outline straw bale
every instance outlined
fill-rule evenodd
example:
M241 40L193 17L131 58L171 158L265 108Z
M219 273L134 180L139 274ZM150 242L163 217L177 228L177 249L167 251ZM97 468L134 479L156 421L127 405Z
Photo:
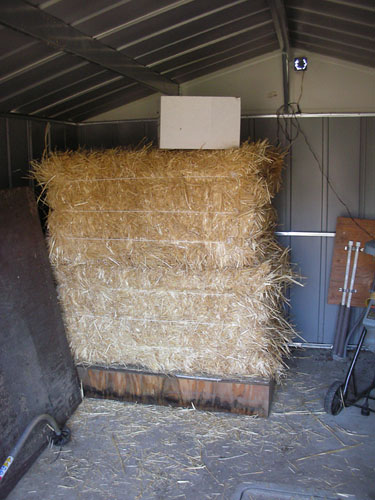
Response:
M193 273L182 270L155 270L104 266L100 269L88 265L76 266L60 266L58 272L59 294L64 310L69 312L65 320L76 359L88 363L138 365L142 364L155 371L218 374L222 375L247 374L268 375L271 367L274 374L280 369L281 355L290 336L290 327L278 312L284 286L281 266L275 269L271 262L264 262L259 268L214 270Z
M114 260L125 265L155 267L162 266L204 268L244 267L260 262L265 256L266 242L275 224L276 217L270 201L279 188L283 157L265 142L254 144L247 143L237 150L173 152L147 148L136 151L112 150L101 152L70 152L53 154L43 162L35 166L35 176L42 185L47 186L46 202L52 210L49 219L51 258L57 265L57 260L77 264L105 259Z
M283 155L264 141L257 143L245 143L240 149L216 151L164 151L146 147L140 150L86 151L55 153L34 165L34 176L43 187L50 210L48 221L50 254L57 278L59 293L72 350L78 362L142 367L156 371L248 376L255 375L279 377L283 369L282 356L288 352L287 344L294 331L282 316L285 287L293 281L287 253L280 248L272 236L277 217L270 201L280 187Z

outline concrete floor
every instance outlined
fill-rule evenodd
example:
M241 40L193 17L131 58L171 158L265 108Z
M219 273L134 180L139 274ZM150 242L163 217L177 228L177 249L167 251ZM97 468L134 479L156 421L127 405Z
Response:
M375 413L366 418L357 407L346 408L336 417L326 414L323 409L323 399L332 381L343 379L348 364L329 360L329 351L297 350L289 361L290 369L283 385L276 389L270 417L266 419L205 412L188 409L148 406L100 400L86 399L69 422L72 432L72 441L61 450L47 449L8 497L9 500L39 499L46 500L103 500L230 499L234 500L323 498L348 499L375 499ZM369 370L373 370L375 357L373 353L364 353L362 374L369 378Z

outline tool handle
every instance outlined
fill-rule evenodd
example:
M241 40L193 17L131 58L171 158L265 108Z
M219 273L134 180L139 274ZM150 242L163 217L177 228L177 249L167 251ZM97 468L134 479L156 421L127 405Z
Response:
M332 354L335 355L337 354L337 350L340 337L340 335L342 328L342 324L344 315L345 307L344 305L340 305L339 308L336 326L334 339L332 349Z
M354 242L350 240L348 243L347 250L347 258L345 272L344 283L342 296L342 300L341 304L345 306L346 300L347 292L349 277L350 268L351 260L351 256Z
M345 343L349 327L350 315L351 310L349 307L345 307L340 334L336 355L337 357L342 359L344 358L345 348Z
M356 242L355 249L355 253L352 272L351 277L350 284L350 288L347 300L347 306L349 309L351 305L351 301L353 293L357 269L358 259L360 248L361 242Z

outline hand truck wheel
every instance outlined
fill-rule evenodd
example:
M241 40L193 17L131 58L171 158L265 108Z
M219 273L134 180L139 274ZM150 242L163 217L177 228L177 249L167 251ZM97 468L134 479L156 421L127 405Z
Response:
M324 408L326 412L334 416L339 414L344 407L343 388L344 384L339 381L335 381L330 387L327 392L324 401Z

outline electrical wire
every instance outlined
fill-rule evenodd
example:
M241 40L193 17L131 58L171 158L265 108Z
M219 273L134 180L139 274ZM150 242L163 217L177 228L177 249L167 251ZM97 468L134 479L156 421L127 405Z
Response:
M300 90L300 92L297 102L297 103L298 108L303 94L303 86L305 74L305 71L303 71L302 74Z
M324 170L322 164L310 143L308 138L302 127L298 117L301 113L300 104L303 94L303 87L305 71L302 72L301 83L299 96L296 102L289 102L286 110L284 105L280 106L276 111L277 121L277 146L281 145L281 132L288 143L287 150L289 151L298 138L302 136L306 145L311 153L320 172L326 181L333 194L339 202L345 209L349 217L356 226L362 231L368 235L371 239L375 239L375 236L371 233L359 223L355 219L348 206L339 194L328 175ZM289 132L289 122L292 125Z

